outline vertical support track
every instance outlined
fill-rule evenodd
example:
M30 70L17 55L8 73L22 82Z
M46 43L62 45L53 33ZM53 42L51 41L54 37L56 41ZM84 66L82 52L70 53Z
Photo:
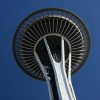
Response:
M36 50L34 53L37 61L40 66L43 73L45 77L48 87L50 100L54 100L53 97L52 91L51 89L50 80L49 82L50 79L47 75L47 73L44 67L39 58L37 52L36 54Z
M69 63L68 74L68 78L65 70L65 54L64 43L64 39L65 38L61 37L61 61L59 63L54 60L48 44L46 39L44 36L44 42L49 56L52 66L52 70L53 68L55 82L57 90L56 93L57 91L58 96L59 100L72 100L76 100L76 99L73 88L71 81L71 52L70 50L69 57ZM50 79L53 77L48 77L47 72L40 60L37 53L36 52L35 50L35 56L37 61L41 68L46 80L48 87L50 99L51 100L58 100L58 99L56 99L55 95L53 95L53 91L50 83Z

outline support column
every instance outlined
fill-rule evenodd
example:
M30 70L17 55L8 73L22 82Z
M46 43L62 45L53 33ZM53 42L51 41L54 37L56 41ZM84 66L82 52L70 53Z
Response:
M44 38L44 42L49 56L51 64L52 64L53 72L54 72L54 76L53 76L55 81L54 81L56 85L57 91L56 91L58 94L59 100L71 100L76 100L76 99L72 85L71 80L71 51L69 54L69 63L68 74L68 78L65 70L65 54L64 43L64 39L62 36L61 41L61 61L59 63L54 60L50 50L49 46L45 37ZM35 50L35 56L37 61L41 68L46 80L48 87L49 92L50 100L58 100L58 99L55 98L57 97L54 97L52 89L50 82L50 78L51 78L53 77L48 77L47 72L40 60L37 53L36 52Z
M47 72L40 60L37 53L36 52L35 50L34 55L35 53L35 57L39 65L40 66L46 80L48 88L50 100L54 100L51 87L50 83L49 79L50 81L50 77L48 77Z

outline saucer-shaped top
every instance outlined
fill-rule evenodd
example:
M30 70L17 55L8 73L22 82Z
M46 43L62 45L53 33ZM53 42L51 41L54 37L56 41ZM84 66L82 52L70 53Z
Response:
M37 51L40 55L41 56L41 60L48 73L49 73L50 65L48 60L46 59L48 58L47 56L42 38L45 36L50 45L51 46L53 55L56 53L55 59L55 60L60 61L60 52L59 54L60 48L60 38L63 37L64 37L65 41L65 62L66 72L67 74L68 66L68 62L69 50L72 54L71 61L72 74L79 70L84 63L88 55L90 48L90 42L89 33L85 25L79 17L78 17L74 14L66 10L57 8L48 8L46 9L40 10L31 14L24 20L22 22L17 29L14 36L13 43L13 51L16 61L22 69L25 72L29 75L33 77L41 80L45 80L44 77L44 76L39 65L36 60L34 54L35 47L37 46Z

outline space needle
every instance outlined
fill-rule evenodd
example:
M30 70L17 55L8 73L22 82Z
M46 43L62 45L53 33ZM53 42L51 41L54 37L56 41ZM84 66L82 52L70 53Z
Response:
M13 43L13 53L16 61L22 70L30 76L34 78L39 80L46 81L48 88L50 100L77 100L75 94L71 79L71 76L79 70L82 66L86 60L88 56L90 48L90 40L89 33L87 29L87 28L83 22L79 17L67 10L58 8L47 8L35 12L25 18L21 23L17 29L14 36Z

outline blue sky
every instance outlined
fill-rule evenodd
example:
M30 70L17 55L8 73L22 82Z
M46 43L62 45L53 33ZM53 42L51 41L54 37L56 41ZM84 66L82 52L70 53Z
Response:
M41 81L36 80L32 78L27 75L21 70L20 69L16 63L12 52L12 41L14 34L15 31L22 20L28 15L37 10L44 8L53 7L57 7L66 9L74 13L80 17L84 22L88 28L89 32L90 32L91 44L91 48L89 56L86 62L82 68L77 73L72 76L73 85L76 93L77 100L99 100L100 96L100 0L0 0L0 100L49 100L48 91L46 83Z

